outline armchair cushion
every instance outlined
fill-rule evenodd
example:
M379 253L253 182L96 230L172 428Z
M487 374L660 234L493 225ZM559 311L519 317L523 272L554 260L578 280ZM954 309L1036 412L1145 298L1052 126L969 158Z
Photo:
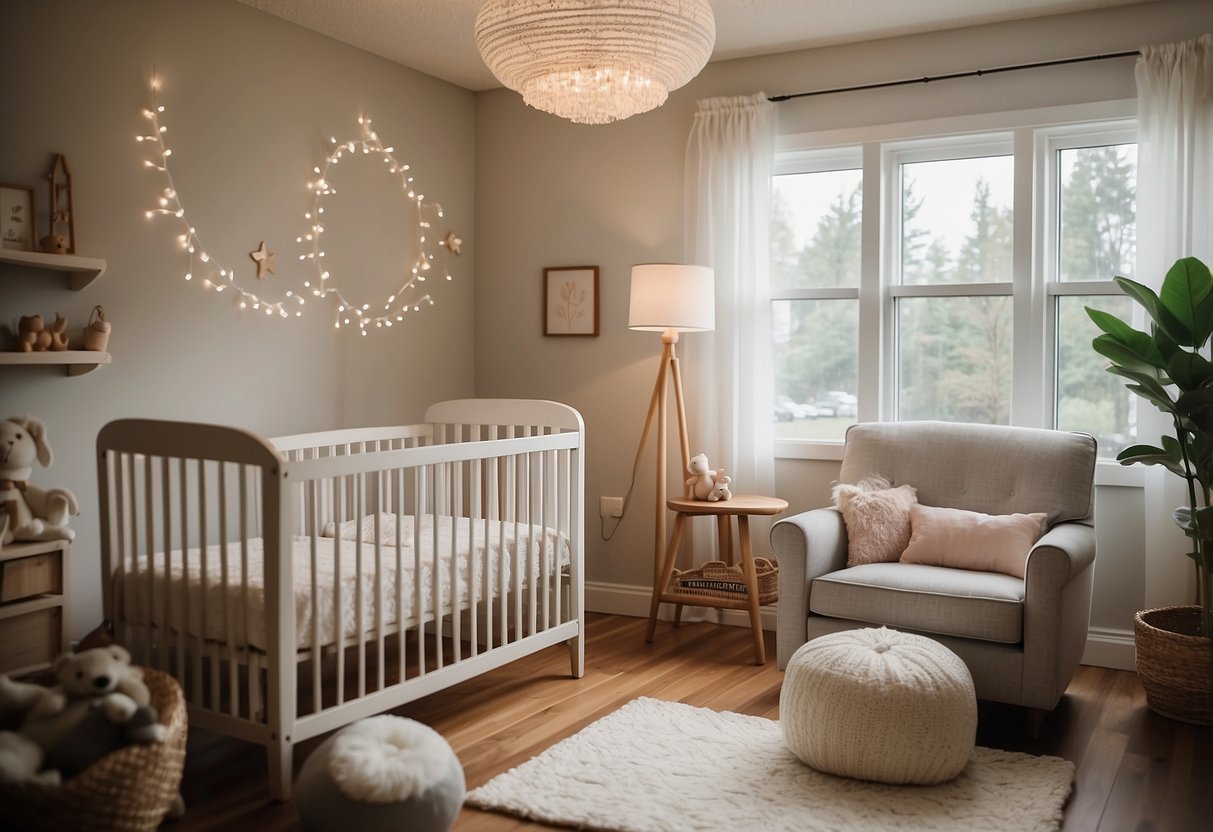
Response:
M911 534L910 511L917 501L915 489L907 484L891 489L885 480L885 489L861 490L855 486L839 485L835 487L835 500L845 522L847 533L848 567L865 563L897 561L909 542Z
M890 626L894 628L1013 644L1020 643L1023 633L1024 581L1008 575L910 563L875 563L855 566L823 575L812 582L809 600L810 614Z
M1045 512L993 515L959 509L915 505L910 508L911 537L900 558L901 562L935 565L970 570L999 572L1023 579L1029 551L1042 534Z

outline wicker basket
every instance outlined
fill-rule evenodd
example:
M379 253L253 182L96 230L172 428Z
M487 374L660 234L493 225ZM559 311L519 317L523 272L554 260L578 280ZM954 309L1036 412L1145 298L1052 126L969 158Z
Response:
M27 830L72 830L76 832L152 832L157 829L178 795L184 764L187 733L187 709L181 688L173 678L159 671L144 669L144 678L162 723L169 727L165 743L130 745L110 754L73 778L58 785L26 784L0 784L0 828Z
M111 324L106 321L103 307L97 304L92 311L88 325L83 329L82 340L83 349L89 351L99 351L104 352L107 348L111 330Z
M683 571L674 569L671 580L670 592L729 600L739 600L747 598L747 590L743 570L739 565L730 566L721 561L711 561L698 568ZM774 560L763 557L754 557L760 605L778 601L778 565Z
M1150 709L1164 716L1184 722L1202 725L1213 725L1213 639L1199 635L1201 608L1193 605L1159 608L1138 612L1134 618L1137 672L1144 688Z

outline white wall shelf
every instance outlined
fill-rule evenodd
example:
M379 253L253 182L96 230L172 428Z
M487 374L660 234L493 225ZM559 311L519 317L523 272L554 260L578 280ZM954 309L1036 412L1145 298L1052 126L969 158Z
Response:
M0 263L17 266L56 270L68 275L70 288L74 291L82 290L105 273L107 266L105 259L86 257L69 254L51 254L40 252L8 250L0 249Z
M72 376L81 375L95 370L98 366L111 363L112 357L108 352L75 350L64 351L16 352L0 352L0 366L13 365L58 365L65 366L67 375Z

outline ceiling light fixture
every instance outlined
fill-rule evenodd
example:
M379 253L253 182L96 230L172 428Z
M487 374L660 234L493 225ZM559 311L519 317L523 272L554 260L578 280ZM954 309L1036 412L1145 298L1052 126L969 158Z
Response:
M528 105L581 124L605 124L651 110L664 103L669 93L687 83L703 68L711 54L715 39L714 16L707 0L488 0L479 11L475 26L475 41L486 64L503 85L520 93Z

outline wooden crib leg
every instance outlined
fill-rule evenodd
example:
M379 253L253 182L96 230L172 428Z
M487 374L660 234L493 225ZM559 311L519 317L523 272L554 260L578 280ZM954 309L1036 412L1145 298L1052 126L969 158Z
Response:
M289 740L285 740L280 736L271 740L267 747L267 754L269 777L269 785L271 798L276 801L285 801L290 799L292 782L292 762L293 746Z
M584 675L584 635L580 635L567 642L570 650L571 670L571 675L575 678L582 678Z

